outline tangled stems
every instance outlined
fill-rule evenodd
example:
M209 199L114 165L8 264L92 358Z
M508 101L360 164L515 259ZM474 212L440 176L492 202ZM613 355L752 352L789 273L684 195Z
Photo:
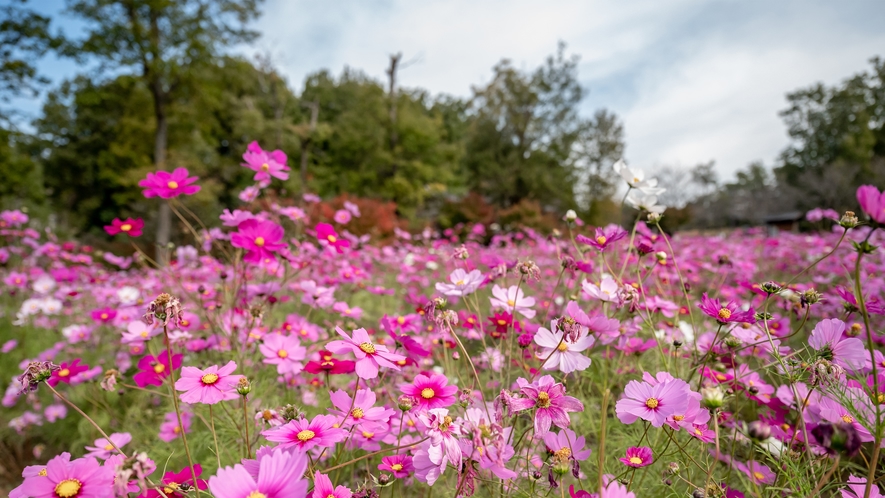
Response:
M655 224L666 244L670 254L673 259L675 269L679 278L681 291L686 302L693 333L697 336L697 331L694 320L691 302L687 292L685 284L676 256L669 239L661 227L658 219Z

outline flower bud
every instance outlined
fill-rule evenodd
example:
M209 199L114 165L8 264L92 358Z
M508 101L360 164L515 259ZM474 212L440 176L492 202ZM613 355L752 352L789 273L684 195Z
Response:
M856 337L860 335L862 331L863 326L859 323L853 323L850 327L846 329L845 334L850 337Z
M397 405L400 410L404 412L411 410L414 405L415 400L411 396L405 395L401 395L397 400Z
M725 393L719 386L701 388L702 401L702 405L711 410L719 408L724 405Z
M743 342L739 338L732 335L730 335L725 338L724 342L726 346L730 349L735 349L741 346Z
M249 380L244 376L239 379L236 389L237 393L243 396L248 395L251 391L251 384Z
M666 252L662 251L659 251L655 253L655 257L659 263L663 264L667 264L666 263L668 256Z
M672 344L674 348L679 348L684 345L682 341L677 339L678 340L674 340Z
M822 294L814 289L810 288L801 293L800 298L800 303L803 305L812 305L817 303L821 300Z
M749 437L757 442L761 442L767 439L771 436L771 428L769 424L761 420L757 420L749 423L747 432Z
M666 472L671 475L675 475L679 473L681 469L680 470L680 466L678 462L670 462L667 467Z
M647 216L647 219L648 223L654 224L658 224L662 218L663 215L661 213L649 212Z
M533 335L529 333L522 333L518 338L518 343L519 347L523 349L528 348L532 344L533 340Z
M577 219L577 215L575 211L571 209L569 209L568 211L567 209L565 216L565 220L569 222L573 222Z
M771 313L763 312L757 312L753 315L757 322L762 322L771 320L773 316Z
M761 289L768 294L775 294L781 291L782 287L777 283L773 281L769 281L761 284Z
M570 466L567 460L563 462L559 462L553 465L552 469L554 473L561 476L564 475L570 471Z

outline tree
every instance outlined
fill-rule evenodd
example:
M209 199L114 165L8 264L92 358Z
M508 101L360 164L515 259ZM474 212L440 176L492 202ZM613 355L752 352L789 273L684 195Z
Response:
M587 208L590 200L610 194L614 184L610 173L611 165L622 153L622 129L615 116L605 111L600 111L591 119L580 118L578 107L585 93L577 78L577 56L566 58L564 44L560 44L556 55L548 57L544 65L530 73L520 72L506 59L495 66L492 81L482 88L475 88L471 109L471 121L466 140L466 152L463 165L468 187L503 207L514 205L525 199L540 201L547 210L563 211L570 208L579 208L579 198L583 197L583 208Z
M169 108L185 86L191 83L198 68L217 60L221 48L254 39L258 33L245 28L246 23L258 15L257 6L260 0L67 0L68 11L86 22L87 35L84 39L70 42L65 53L81 59L88 55L98 58L102 69L118 75L121 69L132 69L148 88L153 109L154 129L153 162L157 169L165 168L169 131ZM169 241L170 217L168 205L162 202L158 218L156 243L163 245Z

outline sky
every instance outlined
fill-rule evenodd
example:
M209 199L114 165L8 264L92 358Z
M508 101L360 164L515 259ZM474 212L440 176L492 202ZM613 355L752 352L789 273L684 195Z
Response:
M263 35L253 46L236 49L246 54L267 53L297 93L306 75L324 67L338 75L347 65L383 80L390 54L400 52L411 64L399 73L399 82L403 85L469 98L472 88L490 81L494 64L507 57L518 67L531 72L556 50L558 41L566 42L568 54L580 55L579 78L589 92L580 109L588 117L602 107L618 114L625 128L625 157L629 164L652 172L662 166L686 167L713 160L722 179L757 160L771 167L789 142L779 111L786 107L785 94L820 81L831 86L869 67L869 58L885 54L885 1L780 0L632 0L464 1L346 0L323 2L300 0L265 0L262 16L254 25ZM56 83L77 73L78 66L48 56L39 66ZM37 116L40 99L19 99L13 103L24 113ZM58 13L63 0L42 0L36 4L46 13ZM62 19L55 25L73 34L80 26Z

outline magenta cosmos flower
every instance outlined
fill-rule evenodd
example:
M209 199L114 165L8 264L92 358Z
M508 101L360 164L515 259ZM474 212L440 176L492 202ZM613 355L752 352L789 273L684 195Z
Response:
M349 488L340 485L335 487L328 476L318 472L314 476L314 490L310 498L352 498L352 492Z
M560 383L555 383L553 376L545 375L540 378L536 384L529 384L522 379L520 390L524 397L512 399L510 407L512 411L517 412L528 409L535 408L534 426L536 435L541 436L547 433L552 425L562 428L567 428L570 423L568 412L579 412L584 410L583 404L576 398L565 395L565 387Z
M307 467L307 459L304 453L296 454L276 449L273 453L259 458L257 478L250 474L248 470L241 464L230 467L226 467L218 470L217 474L209 479L208 484L209 489L215 498L284 498L306 496L308 484L302 477Z
M63 362L59 365L59 369L53 371L51 377L46 381L50 386L55 387L58 383L62 382L70 384L73 377L83 372L88 371L90 367L87 365L79 365L80 359L78 358L69 363Z
M651 448L642 446L644 447L631 447L626 450L626 457L618 459L624 464L629 467L638 468L644 467L652 464L654 460Z
M295 336L284 336L280 334L271 334L264 337L262 342L259 346L259 350L265 358L263 361L266 364L276 365L278 374L285 374L287 373L296 374L301 372L303 368L302 360L306 358L306 349L300 345L299 339Z
M350 242L340 237L332 226L326 223L318 223L315 227L317 238L321 245L326 245L334 248L339 254L343 252L343 248L346 248L350 246Z
M104 324L111 322L117 315L117 311L115 309L108 307L97 309L92 311L91 316L93 320L99 323Z
M189 171L185 168L177 168L171 173L164 171L158 171L155 173L148 173L146 179L139 181L139 186L144 187L143 195L147 198L158 197L166 199L176 197L180 195L192 195L199 191L202 187L196 185L192 185L199 177L188 177Z
M48 462L43 473L27 478L19 489L21 496L36 498L104 498L112 495L115 472L112 466L100 466L97 460L93 458L82 458L71 461L69 453L62 453Z
M191 425L192 413L182 410L181 415L182 426L178 425L178 415L174 412L165 413L164 421L160 426L159 439L165 442L170 442L181 436L182 432L189 434Z
M291 169L286 165L287 159L286 154L280 150L275 150L271 152L264 151L260 146L256 140L248 145L247 150L242 156L244 161L243 165L256 172L253 178L255 182L268 181L273 177L285 181L290 177L287 172Z
M264 431L260 433L269 441L279 443L279 448L295 448L299 451L304 452L315 447L331 447L347 438L347 432L337 427L339 419L332 415L318 415L311 420L303 419L293 420L283 425Z
M124 233L131 237L137 237L142 235L142 230L144 226L144 221L140 218L135 219L129 218L122 220L115 218L111 223L111 225L105 226L104 229L109 235L116 235L120 233Z
M625 388L623 398L616 403L616 412L620 421L625 424L631 424L640 418L650 422L656 427L661 427L670 416L686 413L690 388L686 382L680 379L673 379L653 386L646 382L630 381Z
M207 489L207 482L202 479L197 479L195 486L193 475L200 476L202 472L201 464L194 464L192 473L190 469L186 467L179 472L166 472L162 478L161 483L164 494L169 498L184 498L190 494L179 491L182 485L186 484L191 487L195 487L201 490ZM149 489L139 498L161 498L162 496L156 489Z
M332 405L338 410L329 409L332 413L344 421L336 424L343 427L365 423L379 423L386 424L395 413L392 409L374 406L377 400L375 392L368 389L358 389L354 400L345 390L338 390L329 394Z
M247 251L243 259L248 262L259 263L264 260L273 260L275 257L273 253L285 248L286 244L281 242L284 236L284 231L282 227L274 222L257 220L253 218L240 223L237 233L231 234L231 244L235 247L242 248Z
M380 367L390 368L400 370L397 362L407 359L404 356L389 352L386 346L373 344L367 331L363 328L354 330L351 338L338 327L336 327L336 331L345 340L337 340L329 342L326 348L334 354L343 354L351 351L356 356L355 370L358 376L363 379L371 379L376 378Z
M235 390L243 375L230 375L238 367L234 361L229 361L223 368L213 365L204 370L194 367L182 367L181 378L176 381L175 388L179 391L185 391L179 398L184 402L190 404L198 403L209 404L215 404L224 400L236 399L238 395Z
M102 460L106 460L114 454L119 452L114 448L121 448L130 442L132 439L131 433L114 433L109 436L110 440L103 438L96 439L93 446L86 446L85 449L89 451L83 457L94 457Z
M818 323L813 330L809 339L809 345L816 350L818 356L834 363L850 371L860 370L865 366L868 356L861 339L844 337L845 323L838 319L825 319Z
M881 192L875 187L871 185L864 185L858 188L856 195L862 210L869 215L871 219L879 223L885 223L885 192Z
M413 379L412 383L405 383L400 385L401 392L416 399L418 410L428 410L436 408L444 408L452 405L456 402L455 394L458 390L457 386L449 386L447 376L440 374L432 374L430 377L420 374Z
M611 244L626 237L627 233L623 228L615 224L611 224L603 228L595 228L595 237L592 238L581 235L576 235L576 241L585 244L590 245L598 250L603 251Z
M706 314L714 318L721 324L736 322L752 324L756 322L755 317L755 311L751 308L746 311L741 310L739 306L733 301L729 301L728 305L722 306L719 300L714 300L710 298L704 292L699 308Z
M138 367L141 371L133 376L135 383L142 388L148 385L154 385L158 386L162 385L164 379L168 377L171 371L180 368L182 363L182 354L176 354L172 355L172 364L170 369L169 360L169 356L167 351L163 351L156 358L152 355L148 355L139 360Z
M409 475L414 469L412 462L412 457L405 455L394 455L392 456L387 456L382 458L382 463L377 466L378 470L390 472L397 478L401 479L409 476Z

